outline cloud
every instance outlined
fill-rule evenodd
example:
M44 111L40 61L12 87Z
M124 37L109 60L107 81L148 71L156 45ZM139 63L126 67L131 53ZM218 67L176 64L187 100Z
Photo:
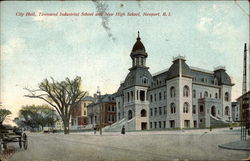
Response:
M209 27L212 23L213 19L208 17L201 17L198 24L196 24L196 28L200 31L207 32L209 29Z
M26 45L25 40L20 38L14 38L10 40L6 43L7 44L1 45L1 52L2 52L1 56L1 60L7 60L11 58L15 54L20 53L25 49Z

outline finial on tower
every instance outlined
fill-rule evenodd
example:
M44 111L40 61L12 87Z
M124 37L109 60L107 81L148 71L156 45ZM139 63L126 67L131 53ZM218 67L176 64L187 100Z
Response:
M138 30L138 35L137 40L140 40L140 34L139 36L140 32Z

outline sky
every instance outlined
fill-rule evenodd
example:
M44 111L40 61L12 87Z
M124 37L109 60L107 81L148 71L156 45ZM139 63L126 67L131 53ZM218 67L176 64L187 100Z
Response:
M39 84L43 79L52 77L59 82L67 77L71 79L81 75L83 89L93 95L99 86L102 94L116 92L120 84L125 78L132 64L130 54L137 37L137 32L140 31L140 36L148 54L147 65L152 74L170 67L173 57L180 55L185 56L188 65L213 71L216 66L224 66L235 84L232 89L232 100L241 95L242 85L243 57L244 43L249 44L249 5L247 1L209 1L197 2L191 1L183 2L172 1L168 2L158 1L114 1L98 2L86 1L82 2L76 1L28 2L1 2L1 80L1 108L6 108L12 111L12 118L16 117L19 109L24 105L37 104L43 104L43 101L24 97L27 92L23 88L37 89ZM136 13L140 12L141 16L42 16L38 13L81 13L83 12L94 13L103 12L112 13ZM170 16L142 16L145 13L170 13ZM21 16L21 12L25 14L35 12L36 16Z

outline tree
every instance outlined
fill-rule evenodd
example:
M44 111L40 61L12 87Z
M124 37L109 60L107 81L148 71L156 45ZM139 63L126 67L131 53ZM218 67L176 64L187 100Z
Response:
M2 126L2 124L6 117L12 113L8 110L6 109L0 109L0 126Z
M38 128L48 126L53 126L54 124L58 119L58 118L55 112L52 108L47 105L25 105L27 106L23 106L19 112L19 117L14 119L14 120L18 126L23 127L30 127L33 129L38 129Z
M71 80L67 78L63 81L59 82L54 80L52 77L50 83L48 79L46 79L39 84L39 89L35 90L31 90L27 88L25 89L30 92L30 94L24 96L31 98L37 98L43 100L56 109L60 116L63 122L64 126L64 134L69 134L69 128L70 114L71 114L74 107L74 106L80 102L82 98L86 96L87 92L83 91L80 89L81 81L81 77L77 76L75 79Z

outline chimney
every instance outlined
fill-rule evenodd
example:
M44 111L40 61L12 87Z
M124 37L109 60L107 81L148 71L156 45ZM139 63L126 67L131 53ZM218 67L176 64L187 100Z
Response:
M242 91L242 95L246 93L247 91L247 49L246 44L245 42L244 51L244 58L243 73L243 84Z

